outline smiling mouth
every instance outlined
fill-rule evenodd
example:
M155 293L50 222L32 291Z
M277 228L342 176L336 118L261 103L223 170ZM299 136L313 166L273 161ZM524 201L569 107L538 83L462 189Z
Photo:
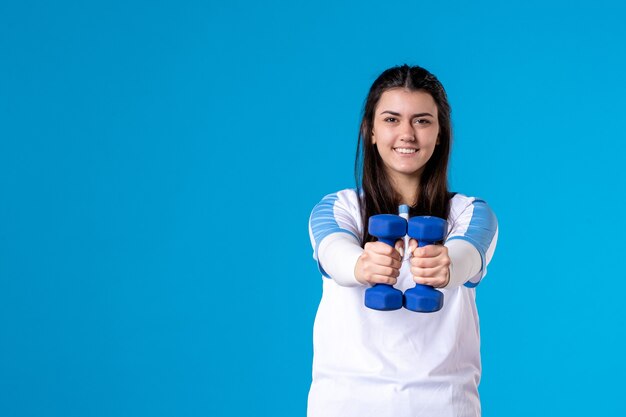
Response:
M414 148L393 148L394 150L395 151L402 154L413 154L417 152L418 150Z

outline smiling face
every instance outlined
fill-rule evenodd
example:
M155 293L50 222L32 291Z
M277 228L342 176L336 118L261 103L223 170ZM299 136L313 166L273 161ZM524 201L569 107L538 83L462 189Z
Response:
M394 180L419 180L426 164L433 154L438 141L439 129L437 107L433 98L429 93L422 91L412 91L402 88L394 88L385 91L381 96L374 112L372 135L372 143L376 145L379 154L384 164L387 174Z

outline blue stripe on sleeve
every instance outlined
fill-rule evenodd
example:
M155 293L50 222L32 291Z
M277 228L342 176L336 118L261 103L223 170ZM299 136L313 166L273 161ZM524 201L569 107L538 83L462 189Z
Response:
M463 285L469 288L475 288L480 282L481 281L474 283L473 283L469 281L468 281Z
M333 233L341 232L350 234L358 240L360 239L352 232L339 226L334 214L334 206L338 198L337 192L326 196L313 208L310 219L311 227L315 243L315 253L317 254L320 242L327 236ZM324 277L331 278L323 269L317 258L318 268Z
M494 214L485 201L476 199L472 203L474 207L471 220L466 232L464 236L454 236L447 240L461 239L465 240L472 244L479 252L481 259L481 274L486 265L486 253L494 238L497 227L497 220ZM471 288L477 287L478 283L473 283L468 281L464 285Z
M344 228L341 228L337 222L334 215L334 205L338 198L337 193L334 193L323 198L313 209L311 215L311 227L316 245L316 250L323 238L333 233L340 232L348 233L353 236L359 241L358 237L352 232Z

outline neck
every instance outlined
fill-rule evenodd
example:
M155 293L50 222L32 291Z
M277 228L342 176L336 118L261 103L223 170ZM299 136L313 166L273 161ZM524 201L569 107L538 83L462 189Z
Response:
M399 195L401 199L400 204L405 204L409 206L413 206L417 203L418 193L420 182L419 177L411 177L397 176L391 178L395 190Z

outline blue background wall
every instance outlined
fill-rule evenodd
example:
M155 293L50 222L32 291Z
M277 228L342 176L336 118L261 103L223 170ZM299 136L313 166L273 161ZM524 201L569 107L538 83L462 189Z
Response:
M313 319L321 293L321 281L312 258L306 223L312 206L326 194L353 185L352 168L360 110L369 85L383 69L400 63L419 64L433 71L446 86L453 108L455 139L451 169L451 189L487 199L500 219L500 242L488 276L478 289L484 369L481 387L484 416L624 416L626 409L622 396L625 361L623 245L626 136L623 127L626 42L625 13L617 1L407 2L285 2L65 1L1 1L0 7L0 416L304 416L311 368Z

